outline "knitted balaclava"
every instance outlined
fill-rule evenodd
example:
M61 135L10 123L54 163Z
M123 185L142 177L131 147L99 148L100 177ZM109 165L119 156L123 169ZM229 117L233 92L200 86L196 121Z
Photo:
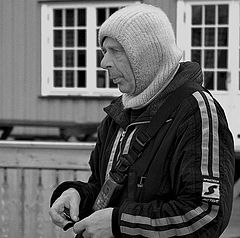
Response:
M109 17L102 25L99 32L99 43L102 48L105 37L110 37L118 41L123 47L130 62L135 78L135 82L136 86L135 91L132 95L124 93L122 98L123 104L125 108L139 108L147 104L153 97L164 89L168 85L172 78L173 73L176 69L182 56L182 53L175 43L175 38L171 24L165 13L159 8L145 4L134 4L121 9Z

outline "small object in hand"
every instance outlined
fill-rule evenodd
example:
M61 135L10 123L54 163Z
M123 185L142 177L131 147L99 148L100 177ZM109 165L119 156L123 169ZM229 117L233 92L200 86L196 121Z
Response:
M70 213L70 210L69 209L65 207L64 209L64 213L63 211L65 218L69 221L75 222L71 219Z
M64 231L66 231L70 228L73 227L74 223L75 223L71 218L70 214L70 210L69 209L65 207L64 210L64 215L66 219L66 220L70 221L70 222L66 224L63 228Z

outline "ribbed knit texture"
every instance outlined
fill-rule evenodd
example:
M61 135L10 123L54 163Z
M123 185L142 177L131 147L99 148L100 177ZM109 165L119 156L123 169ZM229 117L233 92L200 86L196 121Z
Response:
M159 8L144 4L135 4L119 10L109 17L102 25L99 32L99 43L102 48L103 41L105 37L110 37L117 40L123 47L129 59L135 77L136 87L132 95L124 93L122 98L123 104L125 108L138 108L148 103L156 94L160 92L166 87L173 77L173 73L176 69L182 56L181 50L176 46L174 34L171 24L165 13Z

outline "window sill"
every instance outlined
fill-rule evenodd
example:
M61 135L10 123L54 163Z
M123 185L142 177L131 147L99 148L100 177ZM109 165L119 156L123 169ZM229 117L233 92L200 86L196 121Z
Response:
M71 100L80 99L89 99L106 100L111 100L117 97L118 96L102 95L39 95L38 98L43 99L73 99Z
M89 90L86 89L81 91L73 90L42 90L41 95L39 95L39 97L44 98L48 97L48 98L52 97L57 98L55 97L64 98L96 98L101 99L101 98L105 99L108 98L112 98L119 97L121 94L119 90L117 89L114 90L102 89L96 91L94 90L89 91Z
M68 1L64 0L38 0L38 3L41 3L39 4L44 3L49 3L53 2L51 3L57 2L55 3L60 2L65 2L63 3L72 2L72 3L77 2L78 3L82 1L76 0L72 0ZM93 1L92 2L97 0L89 0L89 2ZM103 3L105 1L106 2L110 0L103 0Z

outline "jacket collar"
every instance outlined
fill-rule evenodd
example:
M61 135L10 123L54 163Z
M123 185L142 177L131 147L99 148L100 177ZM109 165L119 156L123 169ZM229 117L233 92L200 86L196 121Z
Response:
M188 82L193 82L200 84L203 82L202 73L200 66L196 63L190 62L185 62L180 64L180 67L175 76L171 82L150 104L146 106L146 110L137 118L136 123L146 121L150 121L153 115L157 112L159 108L164 102L167 96L176 89L184 84ZM111 104L105 108L104 107L104 111L121 127L125 129L130 123L129 116L129 111L134 109L124 109L122 102L122 96L121 96L113 100Z

